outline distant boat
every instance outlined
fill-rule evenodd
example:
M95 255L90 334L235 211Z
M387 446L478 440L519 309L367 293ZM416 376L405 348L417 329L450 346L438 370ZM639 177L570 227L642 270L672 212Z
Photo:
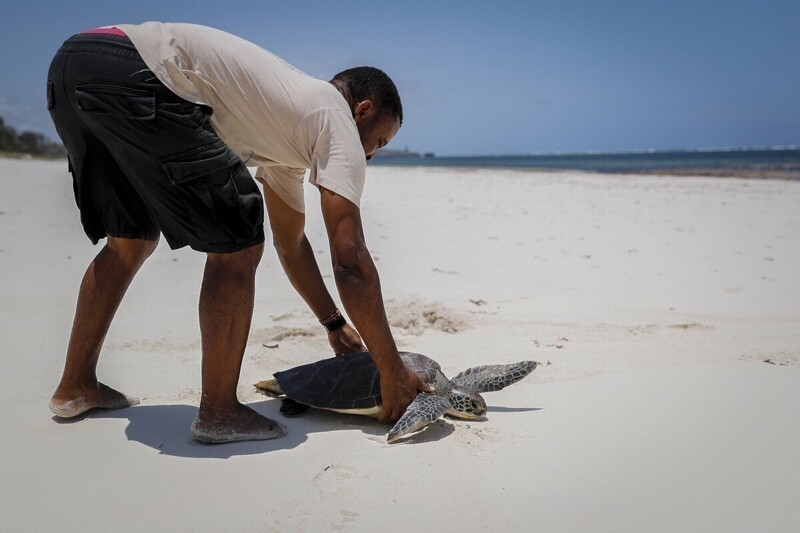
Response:
M415 158L417 159L422 157L420 153L411 151L407 148L402 150L382 149L376 152L375 155L376 158Z

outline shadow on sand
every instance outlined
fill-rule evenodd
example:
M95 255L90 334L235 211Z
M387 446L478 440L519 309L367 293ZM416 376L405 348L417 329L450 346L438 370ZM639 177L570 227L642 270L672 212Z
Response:
M279 413L280 399L268 399L247 405L263 415L283 423L287 428L287 436L273 440L209 445L194 440L189 429L197 413L197 406L181 404L139 405L125 409L108 411L104 410L91 411L82 416L67 420L52 417L57 423L69 424L89 419L128 419L128 425L125 431L129 440L139 442L165 455L193 458L227 459L233 456L253 455L271 451L293 449L307 440L310 434L357 429L364 433L368 439L391 447L402 445L427 443L441 440L454 432L457 420L446 418L437 421L391 445L387 444L385 440L389 427L371 418L313 409L300 417L286 418ZM537 411L541 408L489 406L489 412L520 412Z
M271 451L292 449L305 442L310 434L357 429L366 435L368 439L389 446L396 446L401 443L408 444L418 444L437 441L454 432L453 424L441 420L393 445L388 445L385 440L389 427L372 418L316 410L312 410L300 417L286 418L279 413L280 400L270 399L251 403L247 405L263 415L278 421L287 426L287 436L273 440L229 443L218 445L205 444L194 440L189 429L197 413L197 406L181 404L141 405L119 410L94 410L76 418L67 420L53 417L54 421L63 424L70 424L90 419L127 419L128 423L125 432L129 440L139 442L165 455L193 458L227 459L234 456L253 455Z
M486 408L489 413L494 412L528 412L541 410L541 408L529 407L514 407L492 406L491 405Z

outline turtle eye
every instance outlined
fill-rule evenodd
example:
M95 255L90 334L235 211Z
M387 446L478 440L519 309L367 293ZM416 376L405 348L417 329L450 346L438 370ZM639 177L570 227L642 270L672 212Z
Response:
M471 407L473 411L477 411L479 406L478 405L474 400L471 400L470 403Z

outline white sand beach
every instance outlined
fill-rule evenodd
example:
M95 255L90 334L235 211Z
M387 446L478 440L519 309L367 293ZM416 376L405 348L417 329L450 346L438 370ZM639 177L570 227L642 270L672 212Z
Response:
M284 421L290 433L280 440L211 446L193 442L189 429L200 396L200 355L197 303L204 256L187 249L172 252L164 241L133 283L108 336L98 372L103 382L141 399L141 405L120 411L90 413L73 422L55 422L46 405L60 377L79 281L97 251L82 232L65 163L0 159L0 337L4 342L0 364L3 438L0 442L0 523L6 531L588 531L799 531L800 478L800 182L696 177L632 176L486 170L371 167L362 208L367 242L376 260L399 348L429 354L451 377L467 367L532 359L548 364L506 390L485 394L489 409L486 421L442 420L395 445L385 444L386 427L371 419L316 411L286 421L279 412L280 401L257 394L250 385L281 369L331 356L322 330L288 282L270 246L259 268L255 316L240 381L240 397L262 414ZM335 294L316 190L307 186L308 235Z

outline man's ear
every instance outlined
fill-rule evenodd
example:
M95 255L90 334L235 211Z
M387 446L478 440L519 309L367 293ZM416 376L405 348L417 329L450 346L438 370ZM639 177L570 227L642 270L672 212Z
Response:
M357 104L354 110L354 120L359 121L369 117L374 112L374 108L373 104L371 100L363 100Z

